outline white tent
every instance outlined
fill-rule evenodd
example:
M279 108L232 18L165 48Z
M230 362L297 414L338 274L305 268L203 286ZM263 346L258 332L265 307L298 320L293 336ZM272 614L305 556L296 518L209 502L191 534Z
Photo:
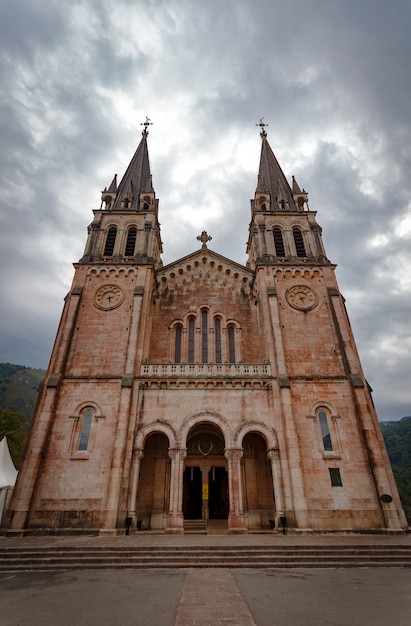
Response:
M16 481L17 473L18 473L11 458L8 446L6 436L0 442L0 488L14 486Z

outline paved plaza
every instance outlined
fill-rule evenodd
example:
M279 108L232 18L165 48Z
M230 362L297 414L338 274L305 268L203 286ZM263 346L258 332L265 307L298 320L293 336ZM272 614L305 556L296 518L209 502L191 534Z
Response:
M411 570L403 568L355 569L285 569L265 569L115 570L85 570L81 571L0 573L0 613L2 626L73 626L208 626L232 625L237 626L389 626L409 626L411 611Z

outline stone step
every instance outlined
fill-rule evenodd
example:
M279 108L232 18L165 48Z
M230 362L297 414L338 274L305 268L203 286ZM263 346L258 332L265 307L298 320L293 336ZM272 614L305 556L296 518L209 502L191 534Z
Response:
M79 550L23 550L10 549L0 551L0 559L9 558L48 558L54 555L57 559L65 555L86 558L94 556L102 556L106 558L113 556L120 558L141 558L146 556L152 558L172 558L176 555L183 555L187 557L198 558L211 554L218 558L230 557L234 555L242 558L267 557L273 558L282 557L296 557L319 558L334 555L338 558L343 558L347 556L411 556L411 549L398 549L394 550L353 548L345 550L322 549L317 551L311 551L295 549L291 550L253 549L248 550L244 549L196 550L181 548L170 550L156 550L144 548L135 550L116 550L101 548L103 549Z
M203 520L184 520L184 534L207 534L206 522Z
M0 570L5 571L30 570L45 570L115 568L232 567L321 567L411 567L411 546L316 546L286 546L280 547L254 546L214 546L176 547L168 546L119 548L93 547L61 547L30 548L2 547L0 551Z
M20 558L4 558L1 562L1 567L8 565L21 563L25 565L31 564L36 565L43 563L68 564L79 562L90 564L98 564L108 562L116 562L124 565L137 563L148 564L160 561L164 563L174 563L178 562L191 563L210 562L217 563L232 562L248 564L257 561L261 563L272 564L280 562L288 563L297 561L303 563L313 562L318 563L324 563L337 560L347 562L358 561L403 562L411 562L411 556L397 555L399 556L389 555L384 556L378 555L347 555L343 557L334 555L320 557L288 556L280 556L274 557L261 555L257 558L232 555L228 555L224 557L214 557L211 555L205 555L201 557L197 557L195 561L187 555L181 555L175 554L168 557L162 557L142 556L125 558L112 555L106 557L102 556L81 557L73 556L41 556L22 559Z
M64 554L91 555L116 555L120 557L128 557L132 555L142 556L146 554L151 556L171 554L185 554L197 557L202 554L235 555L312 555L316 556L327 555L331 553L342 556L352 554L357 555L362 554L366 555L370 554L375 555L396 554L411 555L411 547L397 545L399 546L286 546L279 547L273 546L234 546L230 547L224 546L168 546L138 547L134 546L129 548L119 547L98 547L86 546L82 547L70 546L44 547L40 548L30 547L21 547L0 548L0 558L13 555L22 557L36 555L44 556L51 554L59 555Z
M285 569L298 568L322 569L351 568L380 568L397 567L406 568L411 567L411 561L401 561L396 562L388 561L366 561L356 560L351 562L347 562L339 560L324 562L313 561L303 562L296 560L291 562L280 561L275 563L270 563L254 561L250 563L241 563L228 561L219 563L209 561L199 562L166 562L158 561L150 563L126 563L112 562L108 561L103 563L94 564L84 563L76 561L71 564L47 563L43 562L38 564L16 564L0 567L0 572L27 571L51 571L74 570L107 569L167 569L210 568L261 568Z

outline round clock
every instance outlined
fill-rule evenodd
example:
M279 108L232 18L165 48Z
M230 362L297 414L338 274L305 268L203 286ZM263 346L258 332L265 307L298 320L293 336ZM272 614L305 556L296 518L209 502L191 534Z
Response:
M125 296L121 288L115 285L104 285L98 289L95 295L94 300L94 305L103 310L108 310L113 309L119 306L123 301Z
M315 307L318 301L317 297L313 290L309 287L304 285L296 285L289 288L286 293L286 297L287 301L292 307L303 311L307 311Z

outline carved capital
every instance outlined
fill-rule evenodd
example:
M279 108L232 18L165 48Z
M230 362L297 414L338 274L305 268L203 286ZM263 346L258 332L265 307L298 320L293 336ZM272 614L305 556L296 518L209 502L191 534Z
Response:
M274 448L271 448L267 450L267 457L271 462L275 461L279 459L279 450Z
M186 458L187 454L186 448L172 448L168 450L168 451L170 459L175 462L178 461L182 461Z
M243 455L243 449L241 448L239 449L233 448L229 449L226 449L224 455L228 462L239 462L241 459Z

